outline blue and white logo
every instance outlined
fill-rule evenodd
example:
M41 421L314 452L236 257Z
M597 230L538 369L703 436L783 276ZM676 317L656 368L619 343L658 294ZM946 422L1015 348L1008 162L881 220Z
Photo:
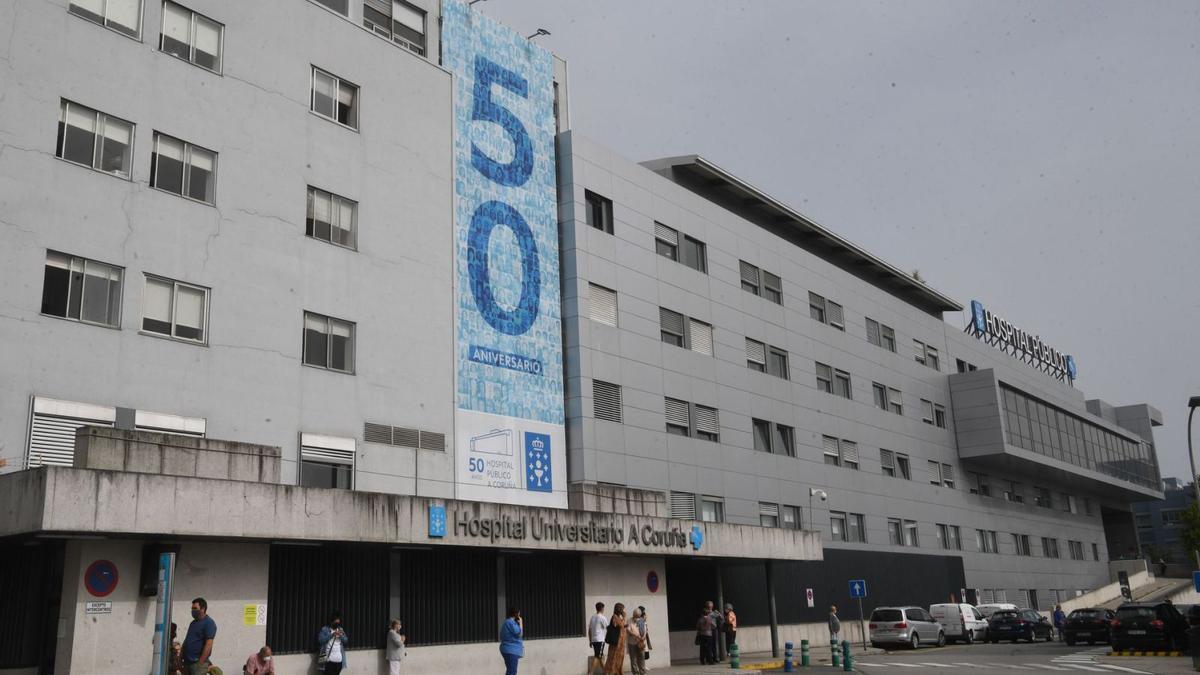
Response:
M1069 376L1072 380L1076 379L1077 375L1077 367L1074 358L1070 355L1065 356L1066 368L1067 372Z
M446 534L446 510L444 505L430 505L429 511L428 536L432 538L443 538Z
M985 311L981 303L976 300L972 300L971 305L972 319L975 330L981 333L986 333L986 318Z
M525 442L526 486L527 490L541 492L551 492L553 487L551 466L552 467L551 439L549 435L527 431L524 435Z
M689 536L690 542L694 550L700 550L704 541L704 534L700 527L694 525Z

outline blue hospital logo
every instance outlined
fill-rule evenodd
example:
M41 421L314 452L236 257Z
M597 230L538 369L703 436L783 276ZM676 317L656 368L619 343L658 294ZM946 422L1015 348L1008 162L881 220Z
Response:
M1076 379L1077 375L1077 367L1073 356L1067 355L1066 357L1065 355L1066 369L1069 376L1072 380Z
M700 527L694 525L689 536L690 543L692 544L693 550L700 550L703 544L704 539L704 535Z
M552 492L551 440L549 435L531 432L524 432L525 443L526 487L528 491Z
M446 513L445 506L441 505L430 505L429 511L428 536L432 538L441 538L446 536Z
M981 303L976 300L971 300L972 319L975 330L981 333L986 333L987 331L985 311Z

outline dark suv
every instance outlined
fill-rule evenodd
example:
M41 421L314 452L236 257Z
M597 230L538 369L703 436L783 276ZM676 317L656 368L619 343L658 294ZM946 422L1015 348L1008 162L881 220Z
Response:
M1175 606L1167 602L1155 603L1125 603L1117 609L1115 618L1111 623L1111 643L1114 651L1120 651L1134 647L1143 649L1162 650L1181 650L1187 648L1187 621Z
M1074 645L1078 641L1086 641L1089 645L1098 642L1108 642L1110 638L1110 623L1115 617L1115 611L1104 608L1087 608L1072 611L1067 617L1063 632L1063 639L1068 646Z
M995 643L1000 640L1009 639L1014 642L1023 639L1033 642L1039 639L1053 640L1053 629L1048 620L1032 609L1021 609L1019 610L1000 610L989 616L986 640L990 643Z

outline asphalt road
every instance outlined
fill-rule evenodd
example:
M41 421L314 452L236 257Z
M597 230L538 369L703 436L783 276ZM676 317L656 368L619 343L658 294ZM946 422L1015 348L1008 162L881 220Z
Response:
M923 647L918 650L900 650L878 655L867 655L855 658L854 667L857 672L880 675L950 672L954 669L974 675L986 675L1042 672L1105 673L1112 675L1130 674L1153 675L1190 672L1191 657L1128 658L1107 656L1110 650L1106 645L1069 647L1060 642L1042 643L952 645L941 648Z

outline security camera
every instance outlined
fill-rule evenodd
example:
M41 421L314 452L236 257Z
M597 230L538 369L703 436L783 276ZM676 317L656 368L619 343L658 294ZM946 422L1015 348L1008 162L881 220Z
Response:
M826 501L828 497L827 493L823 490L812 488L810 488L810 497L815 497L819 498L822 502Z

